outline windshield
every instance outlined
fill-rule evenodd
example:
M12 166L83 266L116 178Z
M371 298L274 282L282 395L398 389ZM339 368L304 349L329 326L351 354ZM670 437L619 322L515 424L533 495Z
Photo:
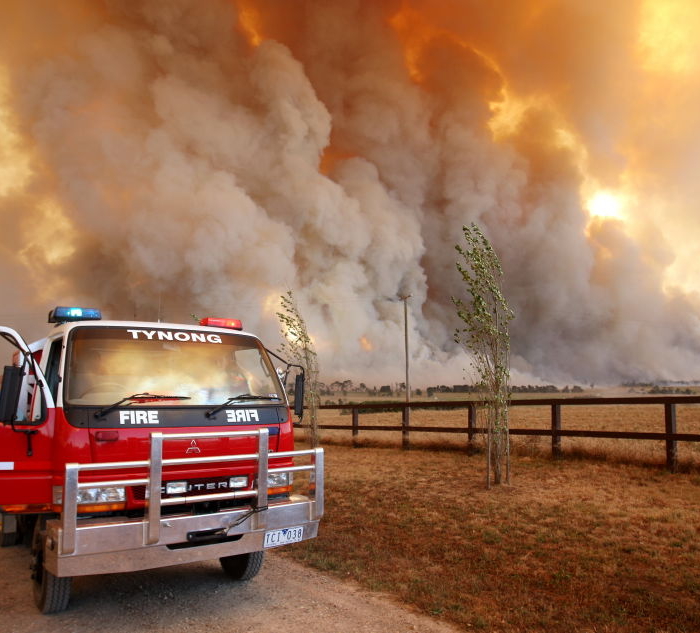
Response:
M260 395L267 399L283 397L278 378L260 342L254 337L237 334L223 334L194 331L162 329L147 330L110 327L82 327L73 330L69 343L67 367L65 374L65 396L69 404L106 405L131 395L147 393L162 396L190 398L186 400L162 400L152 404L158 405L218 405L230 398L244 394Z

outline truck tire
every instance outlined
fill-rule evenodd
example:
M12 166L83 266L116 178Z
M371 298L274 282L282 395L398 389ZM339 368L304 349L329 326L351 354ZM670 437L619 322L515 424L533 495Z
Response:
M72 581L72 577L58 577L44 568L44 548L46 536L46 519L42 517L36 521L32 546L32 580L34 601L41 613L46 614L57 613L65 610L69 603Z
M249 553L224 557L219 559L221 565L224 571L231 579L244 581L251 579L257 575L261 568L264 560L264 551L258 551Z

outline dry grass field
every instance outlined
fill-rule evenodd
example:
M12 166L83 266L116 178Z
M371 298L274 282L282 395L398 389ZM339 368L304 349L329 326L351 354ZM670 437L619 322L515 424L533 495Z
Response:
M670 474L664 470L665 454L663 442L563 438L564 459L549 458L549 438L516 438L513 453L512 485L484 489L484 455L466 455L464 436L411 435L413 451L400 450L400 433L361 432L362 448L351 448L348 431L322 432L327 454L327 511L319 538L289 549L290 556L396 598L438 618L444 618L468 630L514 632L698 633L700 626L700 453L694 445L680 447L682 473ZM564 413L563 428L663 430L663 410L645 407L573 407ZM512 427L549 426L549 408L529 407L513 411ZM450 416L463 425L467 412L429 411L413 414L411 424L445 425ZM700 432L700 406L687 407L678 412L678 432ZM361 424L399 424L400 413L361 416ZM324 423L333 414L349 424L348 417L324 410Z

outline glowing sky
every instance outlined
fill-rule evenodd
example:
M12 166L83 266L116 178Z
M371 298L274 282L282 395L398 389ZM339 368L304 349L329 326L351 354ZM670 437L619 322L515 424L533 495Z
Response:
M52 305L78 302L99 307L114 318L188 320L191 313L240 317L249 328L277 341L276 297L293 289L319 347L322 374L330 379L357 376L384 382L400 381L404 315L396 294L409 292L411 354L418 382L462 383L468 361L451 340L456 320L450 297L463 291L453 263L462 225L476 221L491 239L505 266L504 289L517 316L512 325L514 381L596 381L700 378L699 182L700 149L700 7L694 0L637 0L603 1L349 0L281 2L274 0L159 1L6 1L0 33L0 250L4 264L2 321L39 337L44 315Z

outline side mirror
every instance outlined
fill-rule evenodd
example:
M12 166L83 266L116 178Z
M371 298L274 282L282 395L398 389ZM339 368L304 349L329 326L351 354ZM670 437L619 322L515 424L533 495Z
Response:
M296 375L295 379L294 398L294 412L298 417L301 422L303 416L304 406L305 378L303 373Z
M6 424L14 422L16 418L23 376L21 367L11 366L5 366L3 372L2 383L0 389L0 422Z

